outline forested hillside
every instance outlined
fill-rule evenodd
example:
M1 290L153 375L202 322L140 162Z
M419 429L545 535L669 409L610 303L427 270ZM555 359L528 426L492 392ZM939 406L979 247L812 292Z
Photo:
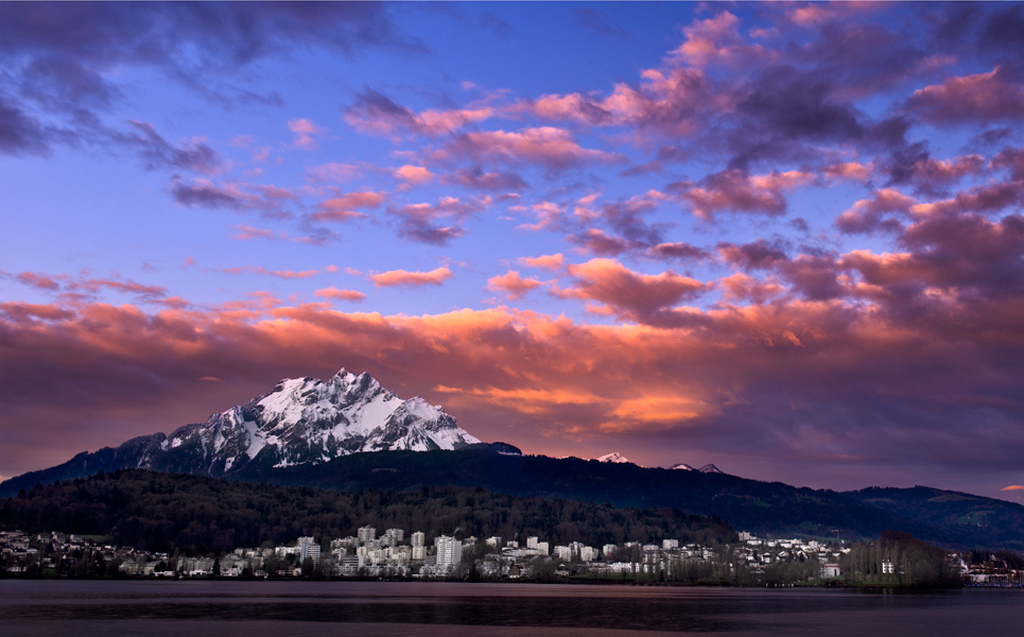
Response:
M462 537L520 539L535 535L555 545L578 541L597 546L628 541L655 542L668 537L708 545L737 539L732 527L717 518L689 515L670 509L622 509L585 502L537 497L525 498L493 493L480 488L426 487L403 493L375 490L344 492L311 488L251 484L189 475L123 470L34 488L28 492L0 501L0 527L35 532L58 530L66 533L110 535L115 543L146 550L181 551L188 554L221 553L240 547L255 547L266 543L283 544L309 534L322 540L352 535L363 525L425 532L429 542L437 534L451 534L458 529Z

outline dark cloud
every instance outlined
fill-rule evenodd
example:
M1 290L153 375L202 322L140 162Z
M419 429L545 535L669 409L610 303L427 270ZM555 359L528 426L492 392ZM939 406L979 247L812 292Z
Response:
M686 261L690 260L697 261L706 259L710 256L707 251L691 244L684 242L675 242L673 243L662 243L651 247L649 251L652 256L669 259L676 259Z
M177 3L58 3L41 2L0 4L0 51L5 57L7 72L0 81L0 151L17 154L46 152L53 144L118 142L118 136L101 124L102 118L122 97L120 88L102 72L122 65L152 67L196 90L199 94L221 102L281 104L279 95L258 95L222 80L222 75L234 75L239 68L267 55L290 52L295 47L323 46L353 54L363 47L385 47L407 52L424 50L420 44L400 33L389 18L391 7L382 3L235 3L231 2ZM62 122L43 126L24 113L37 108Z
M214 174L219 168L221 163L218 153L203 142L193 142L181 147L172 145L157 133L151 124L137 121L127 122L134 130L133 134L120 136L119 140L124 144L135 148L149 169L167 168L187 170L191 172L203 174Z
M518 174L503 172L487 172L477 167L472 169L462 168L450 173L445 174L440 177L439 181L444 184L459 185L477 190L509 192L519 192L529 188L528 184Z
M24 112L17 103L5 99L0 92L0 151L13 155L30 154L42 154L48 151L50 143L56 135L55 131Z
M398 229L399 236L417 242L438 245L447 245L454 239L465 234L464 222L486 209L491 202L490 198L481 198L464 201L454 198L445 198L435 204L421 203L389 208L388 212L399 220Z
M753 242L745 244L736 244L725 242L719 243L716 248L721 256L727 263L738 266L747 271L772 269L779 263L788 261L785 244L781 241L770 242L764 239L759 239Z
M224 208L239 210L246 209L248 206L238 193L221 188L209 183L190 184L184 183L179 180L172 184L171 192L175 200L180 204L191 207L197 206L215 209Z

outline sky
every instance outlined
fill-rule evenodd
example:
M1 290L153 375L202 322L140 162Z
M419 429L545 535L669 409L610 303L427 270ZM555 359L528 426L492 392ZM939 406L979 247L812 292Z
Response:
M368 372L401 397L424 396L481 440L509 442L528 453L589 458L615 451L644 466L711 463L736 476L836 490L920 484L1024 502L1024 5L1017 3L452 3L85 3L0 3L0 438L0 477L11 477L138 436L170 431L270 391L280 378Z

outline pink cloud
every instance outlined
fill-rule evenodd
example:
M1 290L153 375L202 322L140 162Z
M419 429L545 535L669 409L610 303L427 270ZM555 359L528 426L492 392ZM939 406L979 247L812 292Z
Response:
M60 284L52 278L44 275L28 272L24 272L17 275L16 279L23 284L40 289L49 290L56 290L60 288Z
M920 115L927 123L940 124L978 122L985 123L1004 120L1018 121L1024 110L1024 89L1007 77L1008 72L998 66L993 71L968 76L947 78L942 84L929 86L915 91L907 103L908 107Z
M954 214L965 212L974 212L987 213L1000 212L1008 207L1019 205L1024 198L1024 183L1016 182L1005 182L973 188L956 194L955 198L934 202L917 204L911 208L911 212L917 215Z
M489 278L487 288L491 290L505 292L508 297L513 300L522 298L527 292L543 285L543 282L532 278L525 278L521 277L518 271L510 271L505 274Z
M864 2L850 1L852 2L828 3L812 2L806 3L792 3L792 7L787 12L788 19L799 26L809 28L816 27L825 23L838 20L847 20L851 18L852 14L865 12L877 8L873 2Z
M871 175L871 168L858 162L843 162L845 163L834 164L825 168L824 173L829 179L849 179L862 182L867 181Z
M890 230L898 229L902 227L900 223L893 219L884 219L884 215L892 213L907 214L916 201L894 189L883 189L875 192L872 198L859 200L849 209L843 212L836 220L835 224L843 233L860 233L871 232L880 228Z
M329 131L315 124L312 120L304 118L290 120L287 124L288 130L294 134L294 138L293 145L297 148L304 150L313 150L319 147L318 138L329 132Z
M702 186L687 184L681 184L670 186L689 205L696 216L710 220L716 212L728 211L772 215L780 215L786 213L787 205L783 192L813 182L814 174L799 171L775 172L763 175L750 175L738 170L728 170L708 177Z
M425 167L406 164L394 170L395 177L405 182L406 187L428 183L435 176Z
M302 271L284 270L272 270L259 266L239 266L241 267L224 268L217 271L229 274L236 275L248 272L264 276L270 276L285 279L304 279L311 278L321 273L320 270L306 270Z
M723 11L717 15L704 21L696 21L683 29L686 41L672 53L695 68L705 68L714 64L737 67L745 64L756 63L760 65L771 61L777 53L757 44L751 43L739 33L739 18L727 11Z
M544 255L536 257L523 257L518 259L519 263L527 267L539 268L552 271L560 269L563 265L565 260L561 253L557 253L552 255Z
M587 253L605 257L616 256L628 252L637 247L634 243L617 236L611 235L598 228L591 228L580 233L570 236L569 239Z
M632 324L585 325L571 319L497 309L418 316L341 313L317 304L283 307L273 296L267 295L208 311L164 310L151 315L131 306L81 305L76 308L0 303L0 328L8 337L0 345L5 363L0 369L0 429L5 437L0 456L5 475L61 463L78 451L119 444L133 436L169 430L260 394L282 377L328 376L341 367L369 371L385 385L444 404L471 433L485 440L510 440L529 453L571 454L583 444L604 447L629 439L645 463L662 462L659 449L700 449L716 459L726 454L749 467L767 457L821 468L821 454L839 454L913 465L987 462L1016 468L1024 448L1018 436L1020 401L1007 400L1019 383L1022 359L1005 353L1019 341L1020 297L964 308L944 306L920 319L830 300L732 306L726 303L679 329ZM633 274L614 262L578 265L584 295L601 304L647 308L673 302L680 290L674 276ZM886 415L896 408L914 427L894 429ZM613 282L618 279L645 289L635 298ZM39 435L62 443L41 448ZM981 417L987 428L962 426ZM914 439L912 448L896 443Z
M366 294L355 290L343 290L339 289L332 287L318 289L314 291L314 295L318 297L332 299L358 302L366 299Z
M382 193L369 191L362 191L344 194L340 193L335 197L320 203L318 212L314 213L311 217L313 221L346 221L356 218L367 217L366 213L360 211L357 209L375 209L380 207L386 199L386 195Z
M622 157L606 151L581 147L567 130L551 127L536 127L514 132L500 131L468 132L460 135L440 149L433 151L430 156L434 161L443 161L451 159L468 160L478 162L502 162L538 164L555 171L577 167L589 162L609 163L622 161Z
M396 270L369 275L375 286L380 287L405 286L416 287L426 285L440 285L446 280L452 278L453 274L449 268L443 266L427 272L416 271Z
M768 283L757 280L743 273L736 273L720 280L720 286L723 291L725 298L731 301L743 301L748 300L754 303L761 304L765 303L784 294L786 288L776 283Z
M689 136L698 133L710 117L732 110L732 99L728 94L715 91L711 82L700 70L690 68L645 69L638 84L617 83L611 93L604 97L578 94L560 95L549 95L517 105L516 110L524 111L547 121L565 121L588 126L630 126L655 135Z
M239 240L249 240L258 238L271 239L283 239L287 238L287 234L282 232L265 229L256 228L251 226L244 225L240 225L234 227L237 232L233 237Z
M613 309L624 318L642 323L659 324L669 319L678 303L685 299L693 299L708 289L707 285L688 277L681 276L669 270L658 275L649 275L631 271L612 259L596 258L582 264L567 266L567 272L576 279L573 288L555 290L559 296L595 301L605 304Z
M429 110L417 113L408 108L397 104L385 96L373 90L368 90L357 97L356 104L345 110L344 119L349 125L360 132L394 138L398 138L403 134L411 134L435 137L450 134L468 125L488 119L495 114L494 108L486 106L476 108L441 110Z
M389 208L388 212L399 219L399 235L414 241L438 245L445 245L453 239L463 235L465 231L462 225L467 219L485 210L492 202L490 197L474 198L464 201L454 197L445 197L435 204L425 203L408 204L400 207ZM441 225L447 221L451 221L446 225Z

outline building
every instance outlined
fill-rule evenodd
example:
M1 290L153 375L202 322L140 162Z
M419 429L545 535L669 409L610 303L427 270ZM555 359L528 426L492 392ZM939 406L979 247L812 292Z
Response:
M384 545L393 547L401 544L404 538L404 530L398 528L386 529L383 541Z
M441 535L435 538L436 560L436 565L440 567L443 566L451 567L461 563L461 558L462 546L461 542L453 537Z
M365 543L376 539L376 528L371 526L367 526L358 528L357 535L358 541L361 543Z
M314 564L319 563L320 558L321 548L319 544L315 542L314 538L310 536L311 537L301 537L298 539L300 563L305 561L307 557L311 558Z

